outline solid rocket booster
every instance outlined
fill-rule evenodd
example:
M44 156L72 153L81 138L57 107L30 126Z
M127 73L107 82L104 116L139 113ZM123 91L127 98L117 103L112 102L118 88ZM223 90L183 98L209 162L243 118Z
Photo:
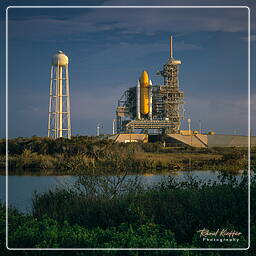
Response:
M140 107L140 82L138 79L137 84L137 89L136 87L137 91L137 94L136 92L137 98L137 105L136 103L137 107L136 111L137 113L137 119L140 119L141 118Z
M149 80L149 117L151 121L152 119L152 82L153 81Z
M140 110L141 114L147 115L149 113L150 105L149 88L150 87L149 78L147 71L144 70L141 75L140 80Z

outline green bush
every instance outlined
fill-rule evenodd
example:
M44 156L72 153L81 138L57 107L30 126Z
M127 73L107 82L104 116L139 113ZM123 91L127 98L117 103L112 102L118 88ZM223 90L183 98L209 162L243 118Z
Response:
M247 151L243 148L224 148L202 149L188 147L186 148L164 148L161 142L149 143L115 143L111 140L96 137L80 136L75 136L70 139L60 138L55 140L50 138L36 136L29 138L17 138L8 140L9 160L9 166L11 170L18 169L53 169L67 173L86 172L96 173L100 171L104 168L111 172L120 171L127 171L131 173L137 173L152 172L162 170L169 170L173 167L164 161L151 161L143 159L137 160L136 155L139 151L143 156L143 153L159 153L163 154L170 153L182 153L186 154L191 153L214 153L223 155L222 159L208 160L197 160L197 162L192 162L192 169L208 169L222 171L236 171L246 169L247 165ZM5 167L5 141L3 138L0 142L0 167ZM179 164L182 168L187 167L187 161L179 161ZM256 155L253 150L252 157L252 161Z
M71 248L98 247L104 248L147 247L171 248L175 247L186 248L197 248L200 246L208 248L219 247L225 248L230 245L225 243L219 244L207 242L202 242L198 234L194 234L192 243L182 243L176 244L174 236L171 230L159 225L152 223L132 225L127 223L123 223L116 227L104 229L98 227L96 228L88 229L78 225L71 225L66 221L60 223L46 216L39 220L31 216L27 216L19 213L14 209L9 209L9 247L13 248L24 247L28 246L42 248L50 247L55 248ZM255 255L256 249L255 244L256 235L255 216L255 212L253 212L252 220L251 247L249 251L156 251L75 251L69 252L60 251L56 252L52 251L30 251L29 253L25 251L19 251L18 254L14 251L8 251L4 249L5 243L5 209L3 205L0 208L0 241L1 255L24 255L40 256L57 255L75 255L79 256L96 255L158 255L199 256L229 256L233 255L237 256L242 255L243 256ZM242 248L247 246L246 240L242 238L239 244L230 244L232 248L237 247ZM230 225L228 228L232 228Z
M9 247L14 248L148 248L152 247L157 248L172 248L177 247L173 233L169 230L163 229L163 227L152 223L148 223L140 226L136 225L132 226L124 223L116 227L105 229L99 227L91 229L84 228L78 225L71 225L66 221L60 224L57 221L45 216L40 220L36 219L31 216L25 216L16 212L9 212ZM2 219L5 211L1 210L1 219ZM1 231L4 230L1 226ZM3 235L1 232L1 239Z
M243 234L247 234L247 176L243 177L241 181L237 181L235 177L231 175L220 176L220 181L210 183L201 181L191 177L186 181L182 182L175 181L172 177L152 188L143 188L139 185L136 189L134 184L124 190L121 186L119 191L109 190L114 187L104 181L102 183L96 182L94 188L91 183L86 182L87 178L84 176L84 186L92 188L86 192L73 190L61 190L51 191L35 197L33 203L33 212L34 216L40 219L46 214L60 222L67 220L72 224L77 224L87 228L91 228L99 226L105 228L118 226L125 222L131 224L142 225L150 222L162 225L167 229L171 230L175 233L175 237L179 243L190 243L194 235L198 229L206 227L210 229L216 229L233 225ZM255 182L252 180L251 196L256 195ZM98 190L99 186L103 186L106 190Z

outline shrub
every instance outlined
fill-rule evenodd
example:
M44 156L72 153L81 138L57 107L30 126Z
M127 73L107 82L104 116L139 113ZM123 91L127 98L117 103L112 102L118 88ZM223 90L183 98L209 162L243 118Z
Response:
M125 189L120 185L118 194L114 189L110 194L111 188L111 181L110 184L98 182L95 176L95 186L85 192L72 190L68 191L64 190L53 191L36 196L33 203L34 216L40 219L45 214L61 222L67 220L72 224L77 224L89 228L100 226L104 228L117 226L124 222L141 225L151 222L162 225L167 229L171 229L175 234L176 239L180 243L191 242L193 236L199 228L203 228L216 229L228 226L232 224L241 232L246 235L247 229L247 185L245 177L239 182L230 175L222 176L218 182L205 183L190 176L187 181L181 182L177 182L172 178L159 184L152 188L135 188L134 184ZM252 184L251 193L255 195L256 191ZM92 186L92 184L84 183L85 187Z
M116 227L104 229L99 227L91 229L84 228L78 225L70 225L66 220L61 224L54 220L46 216L39 220L30 216L26 216L11 212L9 221L10 225L9 232L9 247L14 248L148 248L152 247L157 248L173 248L177 246L172 232L163 228L162 226L151 223L138 226L129 225L124 223ZM1 211L1 218L4 216L3 211Z

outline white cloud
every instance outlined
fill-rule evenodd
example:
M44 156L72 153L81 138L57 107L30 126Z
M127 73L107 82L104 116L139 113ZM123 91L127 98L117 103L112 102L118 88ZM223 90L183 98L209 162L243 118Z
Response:
M62 19L56 17L42 16L35 16L27 17L22 20L11 19L9 23L10 28L9 35L16 38L24 38L40 39L55 38L66 35L77 36L81 36L81 33L96 32L119 30L120 34L140 34L153 35L159 32L177 32L175 33L186 32L215 31L236 32L247 31L247 9L182 9L164 8L162 9L92 9L79 15L65 17L61 16ZM10 12L10 18L12 18L11 11Z
M250 36L250 40L251 42L255 42L256 40L256 34L251 34ZM246 36L247 37L242 37L242 40L248 41L248 37Z
M186 116L191 118L195 127L192 128L199 129L197 128L200 119L203 123L204 129L214 130L218 133L232 133L235 129L241 134L246 134L248 126L248 99L246 95L236 95L228 94L216 95L212 94L207 96L198 95L198 97L191 97L187 99L187 103L185 106L187 111ZM256 99L256 94L251 94L251 112L252 116L251 123L251 127L254 131L255 127Z
M122 94L129 86L128 85L119 86L119 89L115 88L100 88L100 89L95 86L89 90L80 90L77 92L72 93L71 103L72 113L72 117L74 120L103 119L107 118L110 120L115 114L115 109L117 105L117 102L120 98Z
M104 65L110 61L111 63L116 62L114 63L120 62L122 65L124 62L123 58L125 57L125 63L133 63L137 60L149 54L158 53L161 51L165 51L168 52L169 48L169 44L165 41L166 42L154 43L149 42L144 44L140 44L135 42L134 43L122 42L118 44L105 44L103 48L98 50L94 52L93 59L104 60ZM200 46L193 44L185 43L185 40L180 42L175 42L174 46L175 52L178 51L201 50Z

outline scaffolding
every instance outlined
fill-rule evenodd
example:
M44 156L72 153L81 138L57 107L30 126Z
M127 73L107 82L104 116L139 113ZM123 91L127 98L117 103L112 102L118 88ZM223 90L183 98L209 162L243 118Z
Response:
M136 111L138 108L139 101L136 101L137 90L136 86L129 88L122 96L118 103L116 114L117 133L133 132L134 130L139 129L143 132L153 129L153 130L157 129L162 133L170 133L175 134L179 133L181 121L184 117L183 101L184 97L184 93L179 88L179 66L182 62L179 60L175 60L172 55L172 37L170 37L170 56L167 63L163 66L163 70L158 72L164 79L163 85L154 85L150 87L150 92L152 95L152 115L147 117L138 118Z
M160 86L160 94L162 98L163 104L163 114L167 120L169 120L173 125L171 129L166 132L173 133L178 133L180 129L180 124L182 119L184 119L184 112L183 108L184 100L183 102L184 97L184 93L179 89L179 66L182 61L176 60L171 56L170 57L168 63L164 65L163 70L158 73L163 76L164 80L164 85Z

